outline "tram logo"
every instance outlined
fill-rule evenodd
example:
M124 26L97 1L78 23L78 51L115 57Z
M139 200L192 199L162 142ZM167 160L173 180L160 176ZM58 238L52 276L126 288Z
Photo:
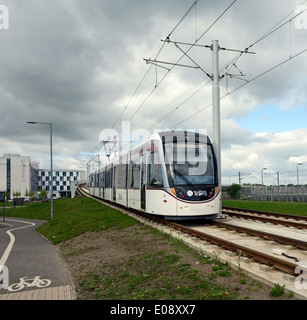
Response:
M207 196L207 191L205 190L196 190L198 191L194 191L195 196Z
M187 193L187 194L189 197L193 196L193 191L191 190L190 189Z

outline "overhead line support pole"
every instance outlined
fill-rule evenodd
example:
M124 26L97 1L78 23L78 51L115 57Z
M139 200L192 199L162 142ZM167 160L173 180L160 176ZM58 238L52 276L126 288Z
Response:
M221 184L221 139L220 116L220 88L219 83L220 79L219 74L219 47L218 40L212 40L212 64L213 74L212 78L213 82L212 95L213 117L213 142L215 149L217 157L218 171L218 185L220 193L220 197L222 195ZM220 207L220 214L221 212L221 206Z
M211 79L213 83L212 94L213 118L213 143L217 158L218 183L218 187L220 194L220 198L222 201L221 174L221 131L220 108L220 90L219 81L228 73L221 77L219 75L219 50L224 50L237 52L244 53L255 54L255 52L249 52L247 47L245 50L228 49L226 48L220 48L218 40L213 40L211 46L207 45L200 45L196 44L197 40L194 44L184 42L172 41L167 36L166 40L160 40L168 43L174 43L176 47L182 51L184 55L190 59L196 66L191 66L174 63L145 59L146 63L152 63L158 66L157 63L163 63L170 64L176 66L190 67L191 68L200 69ZM213 74L211 75L207 73L192 59L187 55L188 51L194 46L208 48L212 50L212 64ZM177 44L192 46L189 50L185 52ZM222 212L222 204L220 201L220 209L219 207L220 215ZM244 79L237 77L241 80L248 81ZM171 69L166 69L169 71Z

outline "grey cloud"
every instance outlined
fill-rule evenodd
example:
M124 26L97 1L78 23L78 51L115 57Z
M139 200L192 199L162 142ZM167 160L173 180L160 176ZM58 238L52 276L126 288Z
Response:
M142 59L154 55L161 47L160 39L164 39L194 1L161 0L155 1L127 0L57 1L29 0L25 2L12 0L7 4L10 11L10 29L5 32L0 31L1 47L0 55L1 67L0 77L1 115L0 139L12 141L12 150L3 149L0 143L0 153L13 152L19 142L25 154L30 154L33 147L33 157L38 154L39 145L46 143L46 129L25 125L26 120L54 122L54 139L58 151L67 154L70 145L74 157L88 153L97 145L100 131L113 125L132 95L148 67ZM306 85L305 74L307 59L299 58L269 74L249 84L231 95L230 104L225 111L225 121L229 121L223 133L228 149L233 142L247 144L250 138L249 133L231 124L231 119L245 116L258 104L263 104L274 99L280 103L287 98L299 96L300 105L306 104L306 95L302 93ZM210 44L212 39L220 39L220 45L230 48L243 49L254 41L297 5L294 1L262 1L238 1L202 39L201 44ZM194 85L206 77L201 71L187 70L179 67L173 69L133 119L133 128L150 127L162 117L153 113L166 105L162 115L167 114L167 105L180 95L185 89ZM289 33L281 32L251 48L257 52L256 56L244 55L238 62L238 66L249 80L287 56ZM196 22L194 10L178 27L170 38L179 41L194 42L232 1L198 1ZM211 89L201 92L182 106L171 118L173 124L210 103L211 99ZM154 67L137 100L132 103L125 114L133 114L155 86L156 75ZM191 50L190 54L205 70L211 73L211 51L203 48ZM183 127L210 127L211 115L210 108L185 123ZM170 44L165 46L159 58L174 62L182 53ZM297 44L302 42L306 44L306 33L293 31L293 53L298 49ZM221 66L237 55L233 53L220 52ZM229 92L243 83L234 79L229 82ZM158 69L158 80L162 78L166 71ZM226 91L224 78L221 82L222 92ZM48 148L44 147L44 155L48 158ZM171 121L157 125L167 127ZM183 62L192 63L186 57Z

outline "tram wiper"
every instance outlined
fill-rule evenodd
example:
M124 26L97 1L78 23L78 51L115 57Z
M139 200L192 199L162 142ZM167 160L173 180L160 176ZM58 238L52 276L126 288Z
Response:
M194 185L180 172L180 171L176 169L174 169L174 173L181 177L187 184L187 185L192 186Z

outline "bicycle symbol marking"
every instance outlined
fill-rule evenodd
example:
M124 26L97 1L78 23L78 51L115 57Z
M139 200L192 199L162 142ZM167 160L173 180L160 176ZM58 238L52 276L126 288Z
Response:
M11 285L8 287L8 291L13 292L21 290L25 288L26 287L28 288L32 287L36 287L41 288L49 286L51 284L51 280L47 279L40 279L40 276L36 276L34 277L24 277L20 278L20 282L19 283L15 283Z

